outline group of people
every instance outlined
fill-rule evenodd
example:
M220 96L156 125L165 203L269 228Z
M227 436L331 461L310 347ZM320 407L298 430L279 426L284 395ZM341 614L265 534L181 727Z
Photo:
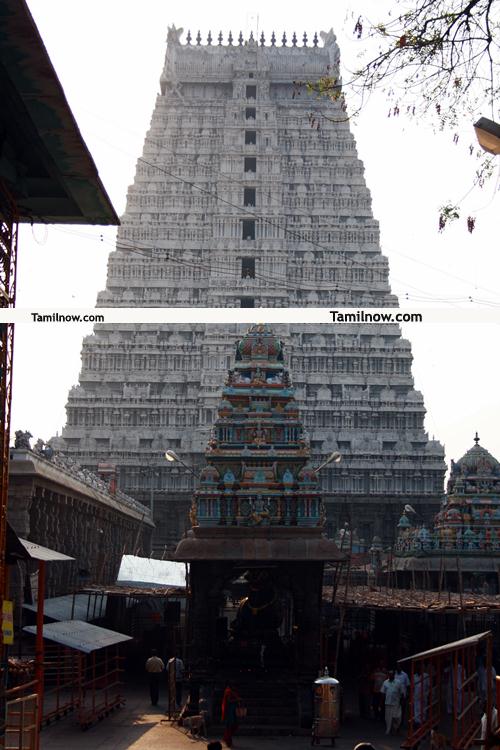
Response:
M184 663L180 658L174 655L167 663L167 667L159 656L156 649L151 649L151 656L146 660L145 669L149 677L149 686L151 703L154 707L158 704L161 681L161 676L166 670L169 675L172 669L175 671L175 703L177 708L181 707L182 698L184 671Z
M397 733L405 717L410 680L406 672L399 667L394 670L386 670L383 663L379 663L369 676L369 684L371 688L373 718L377 720L385 720L386 728L386 734ZM360 693L360 708L362 715L366 716L367 708L365 699L365 693Z
M393 671L386 671L382 662L369 675L368 684L371 688L373 717L380 720L385 719L386 734L397 733L405 719L407 703L409 696L410 680L407 674L399 667ZM427 720L431 695L433 701L437 690L434 677L417 663L414 667L413 680L413 703L412 707L413 727L415 731ZM466 673L459 659L456 664L451 664L443 670L446 689L446 713L458 715L463 711L463 686L466 680ZM486 717L487 695L487 672L483 661L479 661L477 669L478 675L478 695L482 713L479 739L485 740L487 723ZM496 699L496 670L492 667L490 672L491 686L490 694L493 703L490 716L490 732L496 732L498 728L498 713L494 703ZM362 695L360 691L360 708L363 707L364 717L367 718L365 700L362 707Z
M172 669L175 673L175 698L176 708L180 708L182 703L184 664L180 658L174 655L167 663L166 668L163 661L159 656L157 650L153 649L145 665L145 669L149 677L149 686L151 703L154 707L158 704L162 673L166 671L170 675ZM227 683L224 691L222 703L222 721L224 725L223 739L227 747L232 748L233 738L238 729L239 719L238 713L242 706L242 700L236 689L231 683ZM220 750L221 746L220 742L210 742L207 746L209 750Z

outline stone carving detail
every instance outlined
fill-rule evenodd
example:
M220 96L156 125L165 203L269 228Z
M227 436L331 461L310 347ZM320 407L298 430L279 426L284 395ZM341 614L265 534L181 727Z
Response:
M180 38L183 33L183 28L178 29L173 25L168 27L167 36L167 44L172 45L176 44L180 44Z
M331 46L336 44L336 37L332 27L328 32L322 31L320 32L320 36L322 40L325 47Z
M30 439L34 436L28 431L19 430L15 432L15 440L14 447L18 449L26 449L31 450Z

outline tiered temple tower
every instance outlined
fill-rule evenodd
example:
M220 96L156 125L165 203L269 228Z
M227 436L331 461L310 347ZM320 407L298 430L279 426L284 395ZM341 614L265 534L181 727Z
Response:
M98 295L99 306L224 306L228 307L291 306L398 306L389 286L387 259L381 254L378 229L354 140L339 102L319 101L298 90L293 81L314 79L338 67L338 49L333 31L303 38L278 39L208 38L206 45L172 28L155 109L119 231L116 251L110 255L106 290ZM395 324L292 325L275 328L288 350L299 406L311 438L312 459L318 463L335 449L342 453L341 471L326 469L321 478L330 534L348 519L368 543L374 534L392 539L403 497L427 515L436 509L442 495L445 466L442 446L428 438L423 425L425 413L422 396L413 387L410 346ZM214 422L223 374L231 365L232 345L243 330L234 325L97 325L93 335L84 339L80 383L70 391L63 449L94 470L100 461L114 461L119 467L121 488L154 508L158 549L177 540L185 528L193 475L163 460L164 449L174 449L186 463L200 467L208 433Z
M497 566L498 562L489 564L487 558L493 556L498 559L500 555L500 462L479 444L479 438L476 432L475 445L468 450L462 458L456 462L452 460L447 497L429 529L426 525L412 523L412 514L403 513L398 524L398 538L395 551L400 555L413 555L417 553L435 556L449 555L453 560L457 554L463 557L486 557L481 562L482 569L485 573Z
M333 541L323 535L325 516L318 487L318 468L311 466L309 444L301 422L291 380L283 360L283 344L269 327L259 324L252 327L237 344L235 369L230 370L219 404L218 413L205 455L206 465L201 472L190 513L192 528L177 547L174 559L190 563L191 604L189 661L202 676L214 675L245 666L251 669L279 667L305 679L308 687L319 666L320 619L324 562L340 561L342 557Z
M268 327L261 324L252 327L237 347L236 365L230 372L222 392L222 399L206 454L207 464L200 474L200 487L195 494L191 514L192 526L261 526L324 527L325 515L318 488L318 479L314 470L305 468L310 452L308 440L303 428L289 375L283 364L283 344Z

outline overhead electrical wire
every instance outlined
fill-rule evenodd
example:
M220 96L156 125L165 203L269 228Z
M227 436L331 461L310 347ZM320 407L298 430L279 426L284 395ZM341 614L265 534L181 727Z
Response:
M400 282L420 293L420 295L403 291L397 296L403 296L408 300L444 303L453 306L458 306L462 302L488 305L492 307L500 306L500 299L497 305L493 300L487 300L479 298L474 298L470 295L453 297L446 297L433 295L407 282ZM328 286L324 287L319 284L311 284L311 286L299 285L284 277L271 274L263 275L256 272L255 277L266 282L271 280L292 291L298 290L305 291L353 291L353 285L340 282L331 282ZM241 280L240 272L231 270L225 266L221 267L212 263L209 265L170 256L166 250L161 253L174 264L198 270L205 270ZM121 240L116 244L107 240L101 240L111 247L134 254L149 260L153 257L152 253L154 246L139 247L134 244L128 245L124 244L127 240ZM58 231L86 238L93 239L92 235L57 227Z
M299 230L290 229L270 219L222 197L216 193L159 165L152 163L143 157L139 157L138 161L153 169L164 173L176 180L212 197L216 200L238 210L251 217L290 235L297 240L311 245L330 254L334 253L346 263L366 270L371 270L369 266L364 262L348 257L348 253L325 246L308 237L304 237ZM319 283L295 283L288 278L274 274L260 274L256 271L254 278L262 279L265 283L275 281L288 290L307 291L331 291L335 292L348 291L352 292L355 281L348 284L340 281L332 281L324 286ZM232 271L226 267L218 267L212 263L208 267L198 262L191 263L171 255L167 250L160 248L162 252L172 263L201 269L242 279L239 273ZM149 259L153 256L154 245L139 248L136 244L126 245L127 240L120 239L115 246L117 250L136 253ZM392 276L393 281L426 295L425 291L407 282ZM235 178L230 175L224 175L224 178L241 186L245 186L245 181ZM193 160L194 165L214 171L216 169L211 165ZM307 216L311 215L298 207L292 213ZM396 251L392 251L417 262L419 261ZM422 262L421 265L426 265L443 273L447 273ZM447 275L465 281L452 274ZM479 287L490 292L494 291L483 287ZM386 261L386 255L379 256ZM161 149L162 144L155 143ZM155 142L148 139L148 143ZM364 282L357 283L362 286ZM389 288L386 293L391 293ZM282 207L277 204L276 208ZM363 292L362 288L357 291Z

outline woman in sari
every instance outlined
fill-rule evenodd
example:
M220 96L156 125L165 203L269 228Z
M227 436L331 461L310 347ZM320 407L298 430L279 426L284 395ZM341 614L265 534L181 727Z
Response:
M231 684L227 682L223 697L222 706L222 721L225 727L223 739L227 747L231 748L233 743L233 737L238 728L238 718L236 714L236 710L241 700L240 696Z

